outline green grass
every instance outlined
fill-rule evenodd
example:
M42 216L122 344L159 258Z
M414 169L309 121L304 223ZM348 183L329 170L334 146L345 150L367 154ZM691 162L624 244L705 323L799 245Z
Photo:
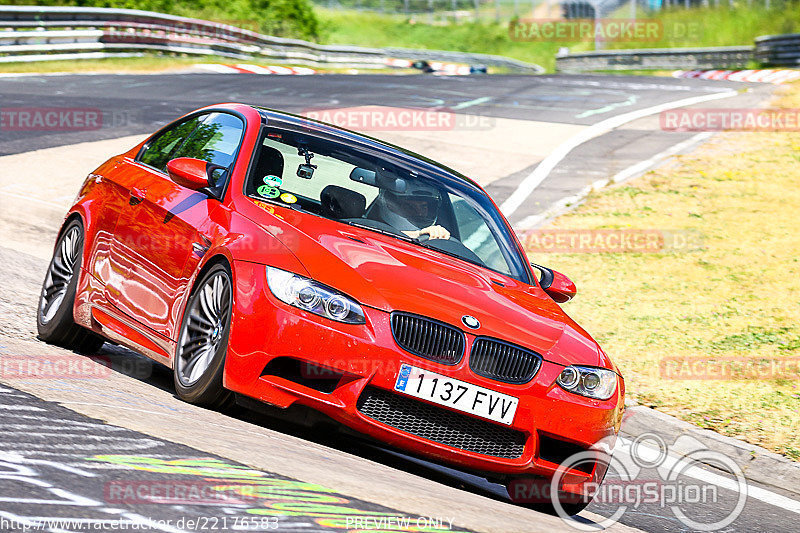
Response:
M800 4L792 3L777 5L769 11L765 10L762 5L754 4L751 8L738 2L734 10L724 6L719 8L676 8L663 11L656 15L639 10L637 17L644 19L657 18L663 25L660 39L648 42L629 42L609 43L607 48L657 48L752 45L757 36L800 32ZM629 17L629 8L625 5L614 16L625 18Z
M205 0L195 3L183 0L172 5L168 10L178 14L225 22L256 30L307 38L316 35L319 42L334 44L347 44L372 47L399 47L458 51L500 55L540 65L550 72L554 70L556 53L560 47L568 47L574 52L594 50L594 42L528 42L513 40L509 35L508 22L498 23L488 17L479 22L448 23L440 20L430 25L425 16L409 19L402 15L382 14L349 10L331 10L315 5L312 15L299 8L295 14L292 6L306 5L305 0L282 0L273 5L292 13L275 27L273 15L253 8L264 0ZM656 14L639 11L639 19L658 17L664 29L660 39L647 42L606 42L605 49L751 45L755 37L761 35L800 32L800 3L792 3L767 11L760 7L738 6L732 10L726 7L665 10ZM76 63L43 65L30 67L0 66L0 70L31 71L74 70L69 65L85 70L98 70L115 67L113 62L102 62L96 67ZM143 60L136 62L124 61L118 65L125 70L132 64L145 70L158 70L170 60ZM149 0L142 7L155 9L167 0ZM629 16L628 6L623 6L613 17L624 18ZM635 74L664 74L657 71L625 71L614 73ZM51 3L72 4L82 0L47 0ZM109 5L127 5L125 0L108 0ZM181 66L191 60L174 59L175 66ZM285 26L290 19L297 27Z
M488 20L478 23L445 23L427 24L424 16L411 21L401 15L380 14L350 10L332 10L314 7L320 22L320 40L325 43L348 44L376 47L386 46L460 51L501 55L541 65L550 72L554 69L556 52L564 45L574 52L594 50L594 42L524 42L512 40L509 35L508 22L498 23ZM630 42L606 42L604 49L660 48L752 45L756 37L761 35L800 32L800 4L787 4L766 12L762 7L738 6L732 10L726 7L714 8L672 9L653 14L640 10L637 16L641 19L657 18L662 24L658 40ZM612 16L619 18L629 18L629 8L624 6ZM661 74L656 71L636 71L637 74Z
M401 15L389 15L352 11L331 10L317 8L322 42L334 44L348 44L372 47L398 47L446 50L501 55L540 65L553 71L555 54L562 43L536 43L512 41L509 37L507 24L500 24L493 22L430 25L422 22L411 23Z
M678 156L642 177L621 186L594 192L574 211L552 221L546 229L571 231L613 229L686 231L701 237L701 247L678 252L652 253L531 253L530 260L565 273L578 285L578 297L563 306L565 311L595 336L624 373L628 397L708 429L751 442L800 461L800 375L797 362L800 357L800 262L795 251L800 247L800 209L800 174L796 171L800 137L797 132L722 132L689 154ZM684 374L663 371L671 361L691 365L697 362L732 371L715 379L690 379L702 377L702 365ZM784 110L800 107L800 83L778 88L780 97L771 104Z

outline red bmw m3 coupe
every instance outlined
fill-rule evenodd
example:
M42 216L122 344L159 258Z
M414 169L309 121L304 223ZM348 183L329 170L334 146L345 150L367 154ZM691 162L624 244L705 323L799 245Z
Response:
M576 295L575 285L559 272L528 263L520 242L492 200L474 181L421 156L365 136L300 117L243 104L223 104L197 110L173 122L127 152L109 159L87 177L61 228L44 284L37 316L41 339L80 351L96 351L105 340L127 346L173 369L177 395L190 403L221 407L235 395L282 408L297 406L312 409L365 436L415 455L475 473L512 487L524 480L560 480L552 496L574 513L589 503L584 488L602 481L623 413L624 383L619 371L591 336L565 314L559 305ZM562 466L570 456L585 451L597 460Z

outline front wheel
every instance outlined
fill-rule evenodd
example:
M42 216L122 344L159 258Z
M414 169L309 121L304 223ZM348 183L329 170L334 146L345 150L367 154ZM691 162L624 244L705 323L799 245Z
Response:
M232 304L232 288L231 275L225 266L218 264L209 269L197 283L187 303L173 365L174 382L178 397L190 403L212 407L221 407L227 404L233 394L222 386L222 377L230 330Z
M37 313L37 328L40 340L84 353L94 353L103 345L103 339L75 323L73 316L73 307L82 260L84 237L82 224L78 220L74 220L64 230L58 240L44 280Z

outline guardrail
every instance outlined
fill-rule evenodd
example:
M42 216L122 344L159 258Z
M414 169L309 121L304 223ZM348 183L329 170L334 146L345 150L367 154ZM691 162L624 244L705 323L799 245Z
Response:
M800 67L800 34L787 34L756 37L754 46L662 49L614 50L557 55L556 60L556 70L564 72L580 72L604 70L669 69L739 69L749 67L748 63L755 61L764 66Z
M755 39L755 58L760 62L767 65L784 66L791 66L796 67L800 66L800 34L783 34L785 35L762 36Z
M574 54L565 54L556 56L556 70L564 72L580 72L606 70L610 71L662 69L685 69L744 68L754 59L753 46L733 47L690 48L680 49L648 49L597 51Z
M131 9L28 6L0 6L0 34L0 62L37 61L84 57L88 54L100 54L104 57L128 56L151 51L170 53L217 56L243 60L266 58L277 62L304 63L360 68L378 68L387 66L389 59L395 58L416 60L455 61L495 66L518 72L539 73L545 71L542 67L498 56L426 50L394 49L390 50L339 45L322 45L301 40L274 37L229 25L202 20Z

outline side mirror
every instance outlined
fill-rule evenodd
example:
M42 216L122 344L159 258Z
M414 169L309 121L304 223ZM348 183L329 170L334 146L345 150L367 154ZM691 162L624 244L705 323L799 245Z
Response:
M210 165L205 161L192 158L183 157L170 160L167 164L167 170L169 175L173 181L182 186L195 190L200 190L210 186L209 177L209 167L215 167L215 165Z
M531 263L533 268L540 272L541 276L539 281L542 289L558 303L564 303L575 297L577 293L577 289L575 285L567 276L549 268L539 265Z

